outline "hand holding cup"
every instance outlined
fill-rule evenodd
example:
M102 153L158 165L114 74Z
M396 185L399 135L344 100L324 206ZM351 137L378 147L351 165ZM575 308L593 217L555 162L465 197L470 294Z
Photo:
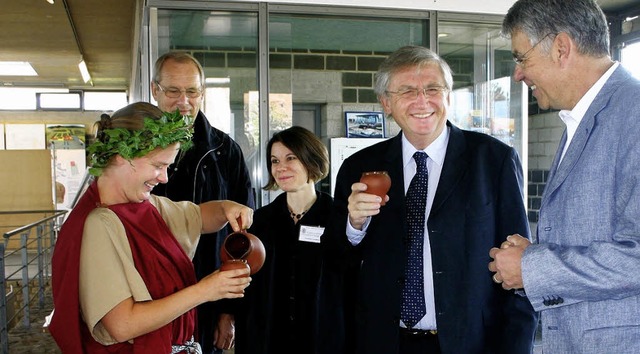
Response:
M366 184L367 188L366 192L372 194L380 196L382 200L380 205L385 205L385 196L388 192L390 188L391 184L391 180L387 172L388 171L369 171L367 172L363 172L359 182Z

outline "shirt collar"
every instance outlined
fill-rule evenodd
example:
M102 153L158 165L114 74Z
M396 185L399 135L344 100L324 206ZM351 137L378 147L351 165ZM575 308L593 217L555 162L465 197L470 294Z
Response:
M441 166L443 165L450 133L450 126L446 126L441 133L427 148L421 151L425 151L431 160ZM403 166L406 166L413 160L413 155L417 150L407 139L403 132L402 138Z
M560 111L559 114L560 118L567 124L567 119L575 120L577 126L585 115L589 107L606 82L619 65L619 62L615 62L585 94L571 111L565 110Z

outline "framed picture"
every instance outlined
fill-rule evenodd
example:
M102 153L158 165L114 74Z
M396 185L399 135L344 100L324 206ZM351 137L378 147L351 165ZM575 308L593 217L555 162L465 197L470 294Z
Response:
M371 111L372 112L362 111L345 111L345 116L346 134L347 138L385 138L385 120L383 112Z

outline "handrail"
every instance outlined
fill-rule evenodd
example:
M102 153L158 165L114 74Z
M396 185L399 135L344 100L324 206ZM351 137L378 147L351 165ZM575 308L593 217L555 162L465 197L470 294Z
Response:
M37 296L39 309L43 309L45 302L45 290L49 282L51 257L60 225L60 219L69 211L65 210L33 210L29 211L0 211L0 215L33 214L53 214L43 217L38 220L16 228L3 234L4 241L0 243L0 354L9 354L9 342L8 337L10 324L17 318L17 313L22 311L23 321L23 327L31 328L30 308ZM13 286L10 294L22 289L22 305L15 313L8 317L7 285ZM20 235L20 246L11 250L7 250L10 238ZM20 264L6 264L7 256L12 256L20 254ZM21 283L9 284L10 279L19 273ZM31 287L37 288L37 295L31 295ZM7 275L5 267L16 268ZM35 230L35 236L33 236L33 230Z
M66 212L66 210L61 211L59 210L53 210L50 209L46 210L0 210L0 215L5 214L11 215L12 214L27 214L41 213L62 212Z
M41 213L49 213L54 212L57 213L44 219L41 219L37 221L23 226L8 232L4 233L3 236L6 239L14 235L37 226L37 225L41 224L46 221L62 216L68 212L67 210L60 211L58 210L44 210L42 211L20 211L11 213L7 212L0 212L0 215L15 214Z

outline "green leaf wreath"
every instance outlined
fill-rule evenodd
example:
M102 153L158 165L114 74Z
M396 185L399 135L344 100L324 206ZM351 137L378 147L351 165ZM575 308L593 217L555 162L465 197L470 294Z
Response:
M142 157L158 147L165 148L170 145L177 142L181 143L180 150L184 151L192 147L193 143L191 139L193 134L193 119L187 115L183 116L178 109L172 113L167 112L159 119L144 118L144 128L140 130L131 130L123 128L103 129L104 136L87 147L87 152L90 157L90 163L89 174L96 176L100 176L112 157L118 155L130 161L135 158Z

